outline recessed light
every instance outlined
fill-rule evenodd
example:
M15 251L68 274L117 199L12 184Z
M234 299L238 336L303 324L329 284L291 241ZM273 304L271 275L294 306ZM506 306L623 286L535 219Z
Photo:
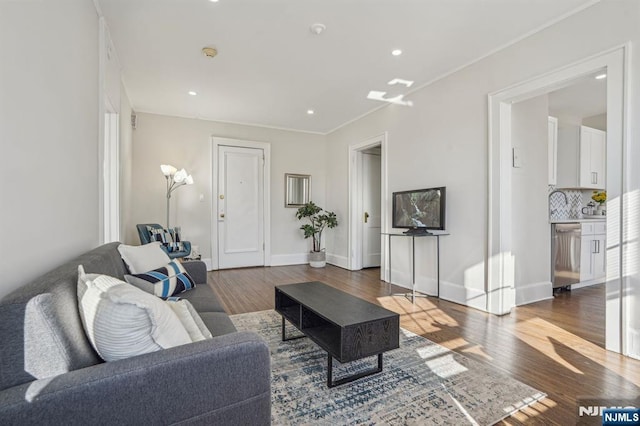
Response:
M604 79L607 77L607 74L605 73L601 74L600 74L596 76L595 75L595 79L599 80Z
M316 112L314 110L310 109L308 109L307 112L308 115L312 115Z
M220 0L208 0L213 3L216 3Z
M192 96L196 96L197 94L197 92L193 91L189 91L188 94Z
M402 50L398 49L395 49L390 53L394 56L398 56L402 54Z

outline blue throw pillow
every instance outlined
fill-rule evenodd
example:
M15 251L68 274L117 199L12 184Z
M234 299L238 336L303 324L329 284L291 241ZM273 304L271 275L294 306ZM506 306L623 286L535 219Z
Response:
M165 266L145 273L130 275L125 275L125 280L129 283L147 292L165 299L179 294L190 289L195 288L196 284L192 277L186 271L179 261L173 261Z

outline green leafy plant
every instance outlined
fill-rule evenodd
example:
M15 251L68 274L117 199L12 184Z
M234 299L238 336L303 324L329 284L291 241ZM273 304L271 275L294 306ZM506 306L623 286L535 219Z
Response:
M296 213L297 219L302 220L306 219L310 222L299 227L303 230L305 239L311 237L313 240L313 252L321 252L321 241L322 233L325 228L335 228L338 224L336 214L333 212L325 211L320 207L310 201L298 209Z

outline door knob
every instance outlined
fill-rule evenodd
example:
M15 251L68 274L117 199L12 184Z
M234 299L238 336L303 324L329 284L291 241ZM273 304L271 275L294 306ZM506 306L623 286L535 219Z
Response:
M364 223L367 223L368 221L369 216L368 212L365 212L364 215Z
M220 218L224 218L225 216L224 212L223 214L222 212L220 215Z

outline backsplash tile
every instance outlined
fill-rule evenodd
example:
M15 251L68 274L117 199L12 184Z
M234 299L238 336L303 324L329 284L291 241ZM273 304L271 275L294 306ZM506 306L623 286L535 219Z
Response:
M548 190L549 195L554 190L559 189L566 194L568 203L565 203L565 197L560 193L554 193L549 199L549 205L550 219L553 220L574 219L578 219L582 218L583 197L581 189L565 189L557 188L553 185L549 185Z

